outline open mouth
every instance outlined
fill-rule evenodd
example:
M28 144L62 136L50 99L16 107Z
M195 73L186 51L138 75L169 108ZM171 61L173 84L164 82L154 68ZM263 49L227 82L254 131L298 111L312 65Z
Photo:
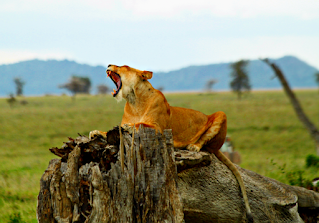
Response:
M114 88L112 94L114 98L117 94L118 94L122 86L121 78L120 78L119 74L118 74L114 72L109 70L108 72L107 70L107 76L110 77L115 84L117 88L116 91Z

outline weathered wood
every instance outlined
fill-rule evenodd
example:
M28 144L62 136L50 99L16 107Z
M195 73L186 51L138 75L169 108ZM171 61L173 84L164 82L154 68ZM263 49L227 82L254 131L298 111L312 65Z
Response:
M284 74L280 68L274 63L269 61L270 60L266 58L261 60L263 61L270 66L280 81L280 82L292 105L297 116L302 123L307 129L314 140L316 145L316 152L319 157L319 131L317 127L311 121L303 110L303 109L299 101L294 93L291 89L286 79Z
M39 222L85 222L89 223L112 222L183 222L183 212L181 200L177 188L177 172L174 160L172 135L170 130L166 131L164 136L154 131L156 130L141 127L139 132L134 135L134 141L128 132L123 132L124 156L124 165L122 170L121 162L117 162L111 157L105 156L106 153L111 153L111 149L118 151L112 156L120 157L118 136L114 136L115 130L108 134L108 141L114 141L114 146L101 139L89 140L83 136L65 143L62 149L55 148L50 150L63 159L51 161L47 170L41 179L41 188L38 199L37 213ZM101 155L100 160L97 159L96 154Z
M38 199L37 217L39 222L175 222L209 222L245 222L245 205L237 181L230 170L213 155L206 152L193 152L185 150L174 150L171 131L165 131L163 136L150 129L141 127L139 132L134 134L134 141L129 133L123 131L124 157L124 166L123 172L119 160L119 132L118 128L108 132L107 139L97 138L90 140L86 137L82 136L68 142L60 149L55 148L54 152L60 155L61 160L55 159L51 161L40 182L41 187ZM319 193L302 188L286 185L274 180L244 169L237 166L246 186L247 193L255 222L317 222L319 215Z
M245 208L244 203L237 181L229 169L214 156L212 156L211 164L199 167L197 163L195 168L186 169L178 173L178 181L179 193L181 194L184 211L185 222L245 222ZM243 169L237 166L246 186L247 195L251 206L254 222L304 222L299 215L305 213L304 207L309 212L308 215L314 215L319 218L319 194L315 192L303 188L286 185L277 181L257 174L251 171ZM202 159L207 155L204 151L193 155ZM177 156L176 161L178 165L181 159ZM192 157L191 152L187 151L187 156ZM307 221L316 223L316 221Z

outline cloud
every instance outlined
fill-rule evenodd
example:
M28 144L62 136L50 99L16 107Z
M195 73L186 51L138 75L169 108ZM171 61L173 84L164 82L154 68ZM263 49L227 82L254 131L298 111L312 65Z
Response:
M53 59L61 60L64 59L68 58L70 59L74 57L69 53L67 52L60 52L50 51L52 52L44 51L24 50L5 49L1 49L0 52L1 64L9 64L27 60L38 59L44 60Z
M292 55L297 57L318 68L319 68L319 44L319 37L291 36L276 37L272 36L257 36L253 37L232 37L224 38L205 37L198 39L186 39L169 43L151 46L150 44L136 52L130 44L124 46L128 49L124 55L119 51L112 48L107 50L113 53L106 54L102 51L98 51L92 54L82 53L78 52L72 54L68 52L57 51L25 50L0 50L1 64L13 63L21 61L35 59L35 58L45 60L52 59L56 59L60 60L65 59L74 60L78 62L94 65L102 64L105 66L110 63L121 65L125 64L142 69L156 71L167 71L184 67L191 65L199 65L226 62L231 62L242 59L256 59L265 57L274 58L278 58L287 55ZM170 51L166 54L166 49L175 49ZM151 53L147 51L149 50L158 53Z
M296 56L319 69L319 54L316 52L319 52L319 37L295 36L283 36L279 37L271 36L256 36L258 37L238 38L225 38L221 39L211 38L205 38L198 41L193 47L199 50L195 55L203 55L200 58L194 57L193 61L198 64L208 64L212 61L217 62L228 62L243 59L256 59L268 57L269 58L277 58L288 55Z
M319 0L302 0L262 0L258 1L254 0L191 0L178 1L170 0L153 1L139 0L45 0L12 0L8 1L0 0L1 47L0 54L0 63L10 63L37 58L42 59L70 59L86 63L107 65L107 63L124 64L140 67L148 66L142 69L168 70L192 64L205 64L219 62L226 62L244 58L255 59L261 56L278 57L289 54L295 55L318 67L319 56L318 33L317 29L319 18Z
M303 1L299 0L263 0L259 1L253 0L244 0L240 1L236 0L222 0L224 1L216 0L180 0L176 1L172 0L150 1L146 0L137 0L133 1L127 0L122 1L124 7L132 11L134 15L157 16L185 16L200 15L204 14L219 17L244 17L267 16L291 16L303 18L318 18L319 2L316 0Z
M156 19L164 19L181 18L186 19L193 16L201 16L205 15L217 17L236 18L252 18L258 16L289 16L304 19L310 19L319 18L319 0L266 0L244 0L240 1L236 0L163 0L159 1L145 0L54 0L49 0L45 1L41 0L31 0L27 1L21 0L12 0L10 1L0 1L0 12L35 12L49 14L53 16L63 16L86 19L90 19L94 18L110 20L118 19L123 20Z

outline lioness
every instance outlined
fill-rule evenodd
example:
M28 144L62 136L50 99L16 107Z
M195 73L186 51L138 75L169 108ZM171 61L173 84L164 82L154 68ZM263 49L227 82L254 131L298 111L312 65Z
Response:
M206 115L198 111L184 108L170 106L162 93L154 88L147 80L152 78L153 73L148 71L143 71L126 66L109 65L106 72L115 84L117 88L112 94L118 101L123 98L127 101L125 105L121 126L126 128L135 126L138 130L140 124L153 128L162 133L164 129L172 129L174 143L174 147L181 148L186 148L189 150L199 152L203 146L210 152L215 154L218 159L224 163L234 174L240 186L243 196L247 212L247 216L251 221L251 212L243 181L237 169L232 162L219 151L225 140L227 129L227 121L225 113L220 111L210 115ZM106 132L95 130L90 133L90 138L98 134L106 136Z

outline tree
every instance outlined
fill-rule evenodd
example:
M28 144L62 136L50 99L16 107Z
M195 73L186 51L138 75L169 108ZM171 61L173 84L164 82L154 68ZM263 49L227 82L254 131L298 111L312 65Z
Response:
M73 99L77 93L83 93L88 94L90 93L91 83L90 79L87 77L72 76L68 82L64 84L59 86L59 88L64 88L68 90L73 94Z
M246 70L247 64L248 66L249 61L245 60L240 60L240 61L233 63L230 66L232 70L231 73L232 81L230 82L230 86L232 90L236 93L237 93L239 101L241 98L241 96L244 91L250 91L251 87L248 75Z
M73 76L80 79L84 84L83 88L81 92L78 93L81 93L90 94L91 87L91 83L90 78L86 77L79 77Z
M315 79L319 87L319 72L316 72L315 75Z
M206 86L205 87L208 92L211 92L213 87L218 81L215 79L210 79L206 82Z
M158 88L157 86L157 90L161 91L162 93L164 91L164 87L163 86L159 86Z
M98 94L106 94L110 89L107 85L103 84L97 86L98 90Z
M14 77L14 82L16 86L16 95L19 96L23 95L23 87L25 84L25 83L21 78L17 77L15 79Z
M297 98L294 93L291 89L282 71L281 70L275 63L271 62L266 58L267 59L261 59L272 68L276 76L277 76L281 83L287 95L288 96L299 119L308 130L311 136L314 140L316 145L316 151L318 156L319 154L319 132L315 125L313 124L304 112Z
M8 99L7 100L7 101L11 108L13 107L13 104L17 102L17 101L13 94L10 94Z

